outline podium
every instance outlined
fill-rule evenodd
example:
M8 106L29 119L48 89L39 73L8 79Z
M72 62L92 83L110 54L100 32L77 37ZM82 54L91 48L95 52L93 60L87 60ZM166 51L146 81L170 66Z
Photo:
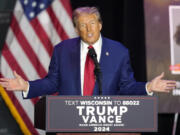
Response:
M114 135L121 133L120 135L140 135L136 133L145 132L157 132L157 97L151 96L46 96L41 99L36 103L35 108L35 126L36 128L45 130L48 133L57 133L57 135L72 135L76 132L76 135L88 134L107 135Z

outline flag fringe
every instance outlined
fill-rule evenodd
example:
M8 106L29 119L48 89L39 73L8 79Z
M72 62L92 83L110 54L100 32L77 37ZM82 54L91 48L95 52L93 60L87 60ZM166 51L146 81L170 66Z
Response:
M24 122L16 108L13 104L10 98L6 92L3 87L0 86L0 94L4 100L10 111L12 115L16 121L19 125L22 132L26 135L33 135L31 133Z

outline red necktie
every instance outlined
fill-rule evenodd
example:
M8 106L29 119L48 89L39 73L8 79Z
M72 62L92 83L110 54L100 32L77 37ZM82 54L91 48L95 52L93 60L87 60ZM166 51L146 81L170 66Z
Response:
M87 53L85 65L84 76L84 80L83 95L86 96L91 96L93 94L93 90L95 85L95 81L94 70L95 66L93 61L91 57L90 57L88 53ZM88 47L88 49L93 48L91 45Z

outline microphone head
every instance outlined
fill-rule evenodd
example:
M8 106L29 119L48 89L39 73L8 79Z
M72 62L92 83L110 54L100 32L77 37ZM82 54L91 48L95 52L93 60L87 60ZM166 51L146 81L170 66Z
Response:
M91 58L96 58L97 56L96 52L95 52L94 48L89 48L88 54L89 54Z

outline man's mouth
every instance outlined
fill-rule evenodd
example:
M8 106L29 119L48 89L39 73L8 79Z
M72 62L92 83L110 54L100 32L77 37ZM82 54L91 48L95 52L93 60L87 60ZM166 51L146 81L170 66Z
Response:
M94 35L92 33L88 33L88 37L90 38Z

